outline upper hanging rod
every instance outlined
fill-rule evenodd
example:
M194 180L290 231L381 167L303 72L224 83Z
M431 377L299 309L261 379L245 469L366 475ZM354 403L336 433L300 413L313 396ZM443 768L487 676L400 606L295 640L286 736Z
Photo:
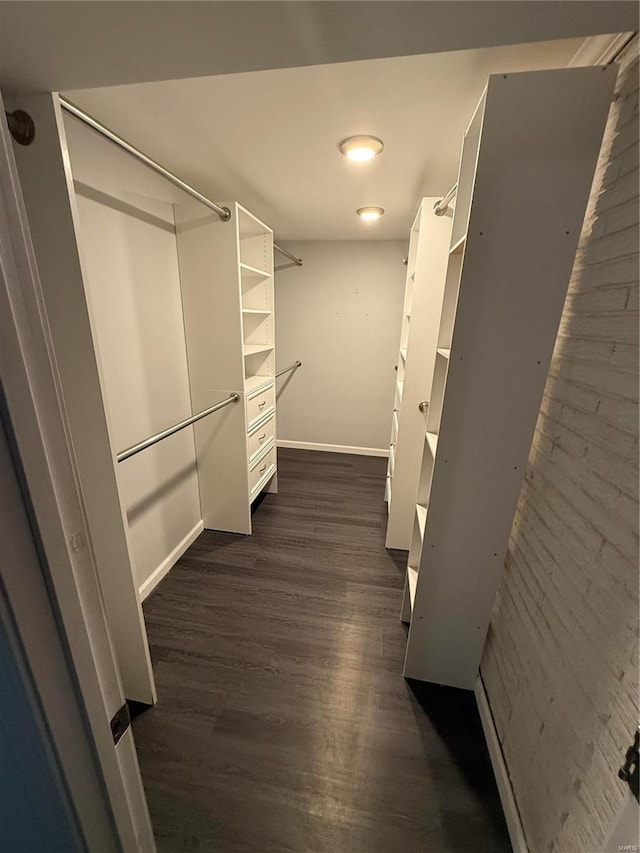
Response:
M457 182L445 195L441 200L434 205L434 213L439 216L443 216L449 204L449 203L457 193L458 185Z
M304 265L302 259L298 258L274 242L273 246L274 250L279 252L284 255L290 259L298 266Z
M181 430L201 419L232 403L237 402L240 398L239 394L233 393L220 402L160 432L155 434L144 440L118 453L116 458L119 463Z
M178 187L217 213L222 221L228 221L232 218L230 208L220 206L206 197L148 156L97 120L63 97L59 96L60 104L62 108L123 149ZM303 261L278 245L274 243L273 248L289 258L298 266L303 266Z
M299 368L302 364L301 360L297 360L297 361L286 367L276 372L275 375L276 378L283 374L295 369Z
M229 221L231 217L231 211L226 207L222 207L209 199L172 173L102 124L94 118L61 96L59 97L61 107L126 151L178 187L217 213L222 221Z

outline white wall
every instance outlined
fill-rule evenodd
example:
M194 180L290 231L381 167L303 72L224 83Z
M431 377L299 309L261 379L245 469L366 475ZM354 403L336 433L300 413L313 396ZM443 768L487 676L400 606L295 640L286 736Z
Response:
M401 241L373 242L288 242L285 247L303 259L305 266L276 270L276 346L278 369L300 358L304 365L288 380L284 377L279 381L278 416L278 436L280 441L387 450L393 401L406 268L401 262L407 251L407 243ZM288 262L276 254L276 269Z
M191 408L172 202L178 199L175 190L136 161L69 117L66 122L80 218L82 255L89 289L88 297L114 451L120 450L190 415ZM118 468L120 492L128 518L137 585L145 594L198 532L201 518L193 432L190 427L120 464Z

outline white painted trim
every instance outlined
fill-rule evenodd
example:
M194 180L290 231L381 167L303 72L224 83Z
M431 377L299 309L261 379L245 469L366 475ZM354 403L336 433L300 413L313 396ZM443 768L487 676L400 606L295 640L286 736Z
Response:
M139 596L141 602L145 600L167 574L175 564L202 532L204 529L204 523L201 518L196 524L151 574L144 583L139 586Z
M277 440L277 446L279 447L338 453L370 456L377 457L388 457L389 453L388 449L327 444L282 440Z
M474 691L490 757L514 853L530 853L525 837L519 812L517 806L501 746L482 679L478 675Z
M632 32L598 35L586 38L569 62L567 67L578 67L600 65L605 65L612 61L633 34Z

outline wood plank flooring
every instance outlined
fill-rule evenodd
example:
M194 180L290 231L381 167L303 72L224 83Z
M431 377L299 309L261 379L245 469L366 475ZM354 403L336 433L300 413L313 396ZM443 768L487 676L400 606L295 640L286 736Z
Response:
M321 853L453 853L457 851L496 853L511 850L473 694L404 680L401 674L407 631L399 621L406 553L385 551L385 459L283 449L279 451L279 495L266 495L254 514L254 535L247 537L205 531L144 604L159 695L159 704L136 719L133 727L159 853L186 851Z

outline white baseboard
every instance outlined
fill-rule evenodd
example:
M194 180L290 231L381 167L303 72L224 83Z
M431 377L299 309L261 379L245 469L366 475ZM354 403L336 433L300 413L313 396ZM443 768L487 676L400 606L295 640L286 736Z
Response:
M204 529L204 523L201 519L177 545L139 588L139 593L140 601L144 601L175 564Z
M371 456L380 457L388 457L389 453L388 449L351 446L327 444L281 440L277 440L278 447L299 449L339 453Z
M513 792L505 761L486 693L481 677L477 678L474 691L485 736L503 809L511 843L514 853L529 853L519 813Z

